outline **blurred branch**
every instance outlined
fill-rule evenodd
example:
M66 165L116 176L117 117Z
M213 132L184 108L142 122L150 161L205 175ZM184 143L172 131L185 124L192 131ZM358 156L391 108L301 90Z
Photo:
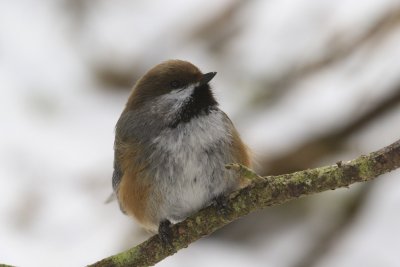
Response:
M98 82L104 87L108 89L119 90L131 90L136 81L140 78L140 71L139 73L140 68L138 68L133 64L128 67L117 67L112 64L99 64L98 66L94 65L93 68L94 74Z
M240 25L234 23L234 19L241 8L250 1L240 1L236 0L229 3L218 13L209 19L206 20L201 24L189 29L190 31L179 43L175 49L179 50L191 43L198 43L200 40L206 44L210 53L216 54L223 49L224 45L230 41L240 31ZM101 64L95 62L93 65L93 70L95 77L101 85L107 88L126 90L130 90L136 80L140 77L141 65L148 60L148 54L143 52L144 56L136 59L132 64L118 67L114 62L108 62ZM170 28L168 32L160 32L158 38L163 40L164 36L170 34L176 30L174 28ZM181 25L185 25L187 18L185 13L185 16L181 16ZM81 3L81 0L73 0L77 3Z
M257 84L261 84L263 89L260 93L256 94L252 100L253 104L265 104L266 101L276 103L276 99L281 97L290 89L292 85L303 79L320 71L348 57L353 53L358 51L362 45L366 44L367 42L377 40L400 25L400 8L392 8L387 11L382 13L365 31L351 41L347 40L351 38L353 34L351 32L349 37L345 39L343 38L343 34L338 33L333 35L327 43L329 44L325 54L301 65L293 66L279 75L263 82L264 81L257 82Z
M208 235L227 224L251 212L273 205L277 205L302 196L348 186L357 182L364 182L400 167L400 139L398 141L384 148L370 154L345 163L340 162L334 166L329 166L306 170L290 174L275 176L261 177L245 167L237 164L231 164L229 168L239 172L243 176L254 181L249 186L231 194L223 214L213 205L203 209L185 220L172 226L172 241L170 245L164 245L157 234L139 245L121 253L102 260L90 266L146 266L153 265L204 236Z
M223 50L225 45L231 41L240 31L243 25L236 23L235 19L236 19L239 13L244 6L252 2L250 1L244 1L236 0L229 3L217 14L213 18L206 20L200 25L196 28L192 30L188 36L188 42L199 42L199 40L206 43L209 51L212 53L217 54Z
M369 194L371 190L373 183L367 183L362 185L364 186L354 195L350 198L342 208L343 212L336 220L337 220L332 227L319 236L317 240L313 243L313 247L299 260L292 266L296 267L306 267L319 266L318 263L334 245L335 243L350 227L357 217L365 203L365 200Z
M286 173L308 168L317 160L329 153L331 154L341 150L346 139L348 137L367 125L367 124L391 110L400 103L400 83L396 89L383 100L373 108L359 117L352 120L345 125L327 133L326 133L307 142L279 157L272 159L263 159L261 166L263 166L262 174L268 173L268 175L272 175Z

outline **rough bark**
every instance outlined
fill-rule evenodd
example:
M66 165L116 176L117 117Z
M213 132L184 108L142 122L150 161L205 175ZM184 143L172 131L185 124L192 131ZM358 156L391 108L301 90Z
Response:
M163 245L158 235L154 236L137 246L113 256L104 259L90 266L147 266L152 265L173 254L202 237L210 234L227 224L251 212L268 206L277 205L302 196L349 186L354 183L368 181L400 167L400 140L371 154L361 156L351 161L345 162L339 162L335 165L306 170L284 175L261 177L245 167L235 164L226 166L234 171L239 171L253 182L250 185L232 194L223 213L214 206L210 206L201 210L184 221L172 227L173 238L172 244L167 246Z

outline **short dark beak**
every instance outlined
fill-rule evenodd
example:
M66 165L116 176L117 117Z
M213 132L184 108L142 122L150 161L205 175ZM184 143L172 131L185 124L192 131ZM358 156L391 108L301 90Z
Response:
M218 72L208 72L210 73L203 74L203 76L200 81L200 85L203 85L209 83L217 73Z

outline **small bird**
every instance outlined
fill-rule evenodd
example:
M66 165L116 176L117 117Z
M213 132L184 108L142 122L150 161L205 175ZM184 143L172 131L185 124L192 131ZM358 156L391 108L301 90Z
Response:
M196 66L186 61L178 60L170 60L155 66L138 80L116 125L114 149L114 169L112 179L113 189L122 211L133 217L146 229L167 236L171 222L175 223L183 220L188 216L218 199L241 187L244 181L238 174L225 168L227 163L239 163L249 167L250 161L248 150L241 140L237 131L228 116L220 110L209 84L217 72L202 73Z

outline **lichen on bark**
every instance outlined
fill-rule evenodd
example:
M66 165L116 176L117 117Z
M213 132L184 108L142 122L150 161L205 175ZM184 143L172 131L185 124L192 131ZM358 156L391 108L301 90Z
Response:
M173 240L171 245L163 245L157 234L141 244L126 251L102 260L90 266L151 266L204 236L208 235L227 224L253 211L274 205L280 204L302 196L349 186L354 183L368 181L378 176L400 167L400 140L371 154L361 156L351 161L345 162L339 162L335 165L306 170L284 175L262 177L245 167L237 164L229 164L228 168L239 172L251 181L250 185L234 193L230 197L225 209L222 213L213 205L207 207L172 227Z

